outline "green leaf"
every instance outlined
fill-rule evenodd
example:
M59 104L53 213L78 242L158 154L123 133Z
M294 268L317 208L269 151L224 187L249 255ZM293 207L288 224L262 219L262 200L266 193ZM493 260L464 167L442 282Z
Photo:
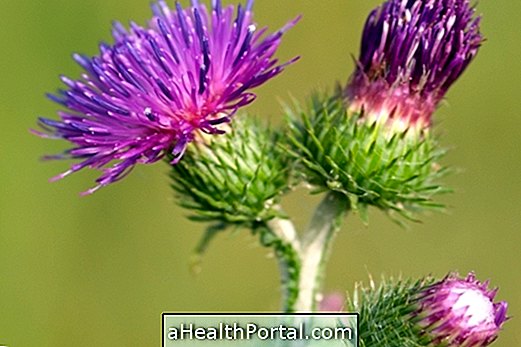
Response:
M219 233L223 232L226 228L226 224L214 224L216 225L209 226L195 249L190 262L190 266L193 273L198 273L201 271L201 267L202 257L206 251L211 242Z

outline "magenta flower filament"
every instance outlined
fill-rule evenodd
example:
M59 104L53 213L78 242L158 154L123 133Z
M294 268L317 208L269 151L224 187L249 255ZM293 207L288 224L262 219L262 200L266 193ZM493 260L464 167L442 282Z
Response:
M388 0L370 14L366 22L362 39L361 50L356 69L345 92L352 112L363 114L371 119L389 123L399 130L405 130L411 127L425 129L431 125L431 117L437 106L453 83L461 76L477 53L483 38L479 31L480 17L475 17L468 0Z
M420 319L420 325L432 336L435 343L450 347L454 346L477 347L487 346L495 340L503 324L506 320L507 303L503 301L499 302L493 302L498 290L488 290L488 282L481 283L476 279L474 274L470 273L464 280L455 275L450 275L443 280L433 285L423 292L418 300L419 309L416 313Z
M73 59L86 70L79 81L64 77L60 77L67 88L59 91L58 95L49 95L50 99L64 106L67 110L58 112L60 120L40 118L39 122L44 131L35 133L44 137L64 139L72 143L73 147L60 155L46 157L50 159L76 159L80 161L54 179L59 179L86 167L100 169L104 172L97 180L97 185L84 193L89 194L124 177L137 164L148 164L158 161L167 154L173 155L173 165L181 158L187 146L199 132L221 134L220 124L228 123L238 109L251 103L256 97L250 90L264 83L282 72L285 66L296 60L280 65L274 56L284 33L296 23L297 18L275 33L267 35L267 28L258 29L252 18L253 0L248 0L245 6L238 5L237 10L232 6L222 7L220 0L213 0L210 10L196 0L185 10L177 2L174 9L169 8L163 0L152 3L153 17L145 28L131 22L129 31L116 22L113 29L114 45L101 44L99 56L92 57L76 54Z

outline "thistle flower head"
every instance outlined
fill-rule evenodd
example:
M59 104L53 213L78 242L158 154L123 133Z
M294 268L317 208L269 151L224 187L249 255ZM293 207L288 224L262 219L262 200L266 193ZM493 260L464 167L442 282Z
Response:
M385 278L377 286L371 278L370 286L357 285L352 299L347 300L347 310L359 312L360 347L374 346L397 347L411 346L418 347L486 347L496 339L503 324L506 320L507 303L503 302L493 302L497 290L488 290L488 282L480 283L471 272L464 280L453 273L440 281L436 281L430 276L418 280Z
M220 0L213 0L210 9L196 0L192 0L191 6L185 9L177 2L173 10L162 0L152 4L153 16L145 28L131 22L129 31L116 22L113 29L114 45L101 44L99 55L92 57L75 54L74 59L86 70L79 81L61 77L66 88L57 95L49 95L50 99L64 106L67 110L58 112L60 120L39 118L43 132L35 131L39 136L66 139L74 146L61 155L46 157L50 159L79 159L69 170L54 179L59 179L86 167L104 170L97 180L97 186L87 191L87 194L122 178L138 163L146 164L155 162L171 153L174 164L181 158L187 146L199 132L217 134L225 132L218 125L229 122L237 109L251 103L256 97L249 90L262 84L280 73L288 63L279 65L274 56L284 32L296 23L297 19L273 34L265 35L267 28L258 29L252 20L252 0L248 0L245 6L238 5L235 15L233 6L223 7Z
M480 17L475 17L468 0L387 0L384 4L372 11L366 22L362 38L361 50L356 69L345 91L350 105L350 111L363 114L369 119L388 123L399 131L414 128L423 129L430 126L433 112L450 87L465 70L477 53L483 38L479 30Z
M493 302L497 290L488 290L488 282L481 283L476 279L474 273L470 273L464 280L453 273L441 281L430 286L420 293L418 301L419 308L416 313L420 326L432 336L436 345L441 344L449 347L453 346L476 347L487 346L496 339L501 327L506 320L507 302Z

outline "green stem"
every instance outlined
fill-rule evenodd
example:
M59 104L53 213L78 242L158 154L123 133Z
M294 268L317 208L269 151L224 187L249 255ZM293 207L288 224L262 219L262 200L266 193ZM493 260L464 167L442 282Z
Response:
M349 203L345 196L332 192L327 195L317 207L307 229L302 237L300 257L302 262L301 265L299 287L299 294L295 307L296 311L305 312L311 312L315 311L322 287L323 280L325 276L325 267L330 254L334 238L340 228L345 215L348 210Z
M326 263L329 257L333 239L340 227L349 205L348 200L342 195L335 193L329 193L317 207L307 229L299 238L291 222L286 219L275 218L268 223L268 227L278 240L273 245L279 264L284 295L284 308L286 312L310 312L315 311L324 276Z
M282 301L283 303L283 310L286 312L295 312L294 307L298 297L298 284L300 276L300 243L295 228L290 220L281 218L274 218L266 224L272 234L276 236L277 240L272 243L270 247L273 247L278 260L281 278L281 283L283 295Z

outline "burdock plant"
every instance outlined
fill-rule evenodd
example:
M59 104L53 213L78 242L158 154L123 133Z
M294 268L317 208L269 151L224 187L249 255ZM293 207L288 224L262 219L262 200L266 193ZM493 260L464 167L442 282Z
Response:
M67 88L49 98L64 106L58 120L40 118L41 131L35 131L39 136L66 139L73 147L50 159L75 159L79 162L56 178L61 178L86 167L103 170L96 186L85 193L91 193L124 177L135 165L152 163L164 158L171 168L172 185L180 205L189 211L191 220L207 223L208 228L196 250L200 256L216 235L230 228L251 230L263 246L271 248L279 261L284 295L283 307L286 312L308 312L318 309L325 266L335 236L348 212L354 212L368 223L368 209L372 206L382 210L401 223L406 219L416 221L423 210L444 208L435 196L448 191L439 181L448 171L440 161L444 153L434 132L433 114L451 86L462 74L476 55L483 39L479 29L480 20L467 0L388 0L370 14L364 28L360 53L354 72L346 85L337 86L332 92L314 95L305 106L296 105L284 108L288 121L283 128L271 128L240 111L256 98L251 90L273 78L295 59L280 65L274 56L284 33L297 23L298 17L271 35L253 23L252 0L243 5L223 7L219 0L213 0L209 8L195 0L185 9L178 2L173 9L160 0L152 4L153 16L145 28L132 23L129 30L117 22L113 27L114 45L101 44L99 55L92 57L77 54L73 57L86 71L79 80L61 77ZM506 317L506 303L492 303L495 293L469 275L465 280L452 275L439 282L429 279L384 282L380 288L370 287L347 306L361 312L361 346L486 346L494 340ZM281 203L282 198L299 185L311 188L311 192L325 194L305 230L297 231ZM379 335L368 332L373 325L382 328Z

